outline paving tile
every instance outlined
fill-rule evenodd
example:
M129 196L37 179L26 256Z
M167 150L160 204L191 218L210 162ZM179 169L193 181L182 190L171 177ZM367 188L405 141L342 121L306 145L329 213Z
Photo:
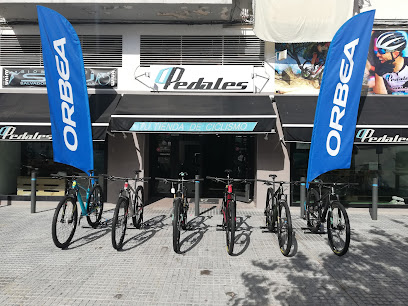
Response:
M222 218L217 205L201 205L201 216L195 217L194 204L190 205L188 217L192 229L181 233L181 254L175 254L172 248L171 199L165 199L145 207L144 219L148 225L139 230L129 224L123 250L118 252L112 248L110 227L114 204L105 205L104 224L96 229L90 228L82 218L71 244L66 250L57 249L51 239L51 223L55 205L37 203L37 213L30 214L30 202L8 206L0 205L0 305L378 305L405 305L408 298L408 263L406 255L408 251L408 209L379 209L378 220L371 220L368 210L354 208L348 209L352 230L352 237L349 252L340 258L331 252L326 235L307 234L302 229L307 223L299 217L299 207L291 207L294 232L294 245L290 257L284 257L280 252L276 234L267 232L260 227L264 225L263 211L244 204L238 205L236 243L233 257L227 254L225 243L225 233L216 229Z

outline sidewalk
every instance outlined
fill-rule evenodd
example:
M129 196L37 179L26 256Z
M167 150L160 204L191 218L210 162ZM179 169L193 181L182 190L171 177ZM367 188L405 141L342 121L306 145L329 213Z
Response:
M299 217L299 207L291 208L293 223L296 236L292 257L283 257L279 251L276 234L265 232L260 228L264 223L263 212L250 206L240 205L237 212L239 229L233 256L227 255L224 232L216 230L216 225L222 222L217 205L207 204L201 206L202 215L194 218L194 203L190 205L189 218L193 230L182 233L181 254L175 254L172 249L171 205L164 199L145 208L145 219L150 225L140 231L129 226L123 251L119 252L111 247L110 219L113 214L113 205L107 205L104 217L108 219L105 225L97 229L88 228L85 217L77 229L73 241L67 250L60 250L54 246L51 236L51 222L55 205L37 203L37 213L31 215L29 202L10 206L0 205L0 305L375 305L406 305L408 300L408 209L378 209L378 221L371 220L368 209L348 208L352 231L352 239L348 254L339 258L331 252L326 236L306 234L300 229L307 223Z

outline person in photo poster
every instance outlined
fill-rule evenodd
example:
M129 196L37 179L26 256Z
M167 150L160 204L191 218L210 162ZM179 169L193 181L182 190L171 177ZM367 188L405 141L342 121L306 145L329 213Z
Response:
M374 50L375 57L372 57L372 62L368 61L367 66L368 70L374 72L374 84L372 84L373 93L378 94L408 94L408 58L404 56L404 51L407 46L407 38L406 33L399 31L391 31L380 34L374 41Z
M311 64L314 71L317 69L317 63L321 63L324 65L328 51L330 44L330 42L326 42L328 43L318 43L315 45L314 45L312 49L313 53L311 61Z

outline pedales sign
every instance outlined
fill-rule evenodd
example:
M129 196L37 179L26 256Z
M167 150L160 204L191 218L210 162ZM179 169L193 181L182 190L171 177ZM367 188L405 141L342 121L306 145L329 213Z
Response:
M253 92L253 66L238 66L234 65L221 67L217 66L190 65L186 66L150 66L150 74L154 79L154 86L157 91L168 91L179 92L183 91L196 92L210 91L215 92L223 91L224 92Z
M44 68L25 68L20 67L18 68L3 68L3 87L46 87L46 82ZM85 72L86 82L87 87L96 88L111 88L117 86L117 69L107 68L85 68Z

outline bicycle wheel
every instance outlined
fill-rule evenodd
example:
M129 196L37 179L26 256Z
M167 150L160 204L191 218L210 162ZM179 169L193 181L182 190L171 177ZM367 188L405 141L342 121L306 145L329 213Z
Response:
M103 204L102 189L99 185L95 185L91 190L87 200L87 221L90 226L94 228L96 228L99 224L102 215L103 209Z
M54 244L58 247L63 249L67 247L70 243L74 235L76 228L77 224L78 214L76 202L75 198L71 196L65 196L58 204L53 217L52 226L52 236Z
M327 228L328 234L329 244L332 250L336 255L341 256L345 254L348 250L350 242L350 225L348 215L343 205L339 201L335 201L331 203L327 218Z
M319 194L315 189L309 189L307 194L306 205L306 209L307 225L311 230L312 232L316 232L319 230L320 226L320 212L321 208L318 204Z
M273 221L273 217L274 199L272 190L269 188L268 187L267 194L266 205L265 212L266 222L266 226L268 229L268 230L272 232L274 229L275 225Z
M182 203L181 202L181 198L175 198L173 202L173 222L172 220L173 226L173 250L177 253L179 253L180 249L180 212Z
M133 225L138 229L140 229L143 221L143 217L144 199L144 191L142 186L138 186L136 189L135 196L133 204L134 216L132 216Z
M227 250L229 255L232 255L233 253L235 239L236 219L236 203L234 200L230 200L228 204L227 212L226 235Z
M120 197L115 208L114 215L112 221L112 232L111 230L112 245L114 249L119 250L122 248L127 226L128 207L129 203L127 198Z
M292 243L292 227L291 216L290 212L289 207L286 201L280 200L278 206L278 211L277 228L278 240L281 252L284 256L288 255L291 249Z

